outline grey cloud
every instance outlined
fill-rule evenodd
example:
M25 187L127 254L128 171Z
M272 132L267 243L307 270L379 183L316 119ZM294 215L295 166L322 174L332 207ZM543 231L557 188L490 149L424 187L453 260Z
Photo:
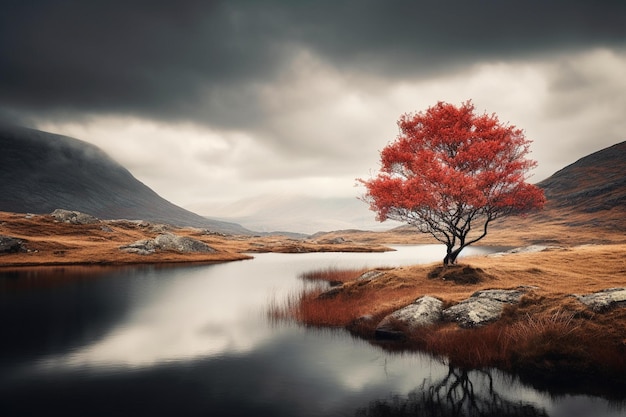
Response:
M64 112L122 113L129 112L149 117L183 119L191 115L198 120L211 115L204 115L196 110L208 91L208 106L215 109L218 117L223 116L220 105L239 105L238 101L247 99L246 88L253 77L262 79L272 72L280 60L267 45L271 43L260 29L248 24L251 19L239 23L235 13L211 2L147 2L135 1L121 2L44 1L14 3L2 17L0 39L1 87L5 106L16 106L36 113L53 111L60 115ZM227 90L230 85L242 97L235 97Z
M341 71L368 73L389 78L415 77L454 70L478 60L497 59L600 45L624 47L626 36L626 3L619 1L530 1L496 2L441 1L437 2L403 1L392 2L368 0L298 2L288 1L121 1L40 0L36 1L9 1L0 15L0 109L6 114L40 117L73 117L77 114L133 114L149 118L177 120L189 119L219 127L243 128L262 125L269 115L263 105L261 91L263 86L277 81L298 50L310 50Z

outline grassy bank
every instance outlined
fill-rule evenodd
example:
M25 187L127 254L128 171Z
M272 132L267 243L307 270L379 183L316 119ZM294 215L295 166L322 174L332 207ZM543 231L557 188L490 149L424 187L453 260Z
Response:
M293 253L341 251L342 252L377 252L389 250L386 246L374 243L355 243L347 240L333 241L317 241L306 239L294 239L284 236L248 236L226 235L195 228L181 228L167 225L125 220L102 221L91 224L76 224L57 222L51 215L29 215L21 213L0 212L0 235L12 237L21 241L26 250L0 253L0 267L58 266L63 265L117 265L140 264L193 263L211 263L250 259L252 252L270 252ZM161 233L171 233L192 238L207 244L216 251L208 253L181 253L174 251L161 251L148 255L140 255L120 250L120 246L127 245L140 240L153 239Z
M305 325L346 328L354 334L392 350L421 350L446 359L452 364L464 368L485 368L494 367L513 372L532 381L536 385L556 383L575 391L601 389L605 392L607 384L623 393L626 382L626 310L621 308L595 314L571 294L584 294L608 288L626 286L626 244L614 245L597 245L554 249L536 253L522 253L498 257L488 256L466 258L465 262L472 266L461 266L456 268L464 280L441 279L441 273L433 273L438 265L413 266L383 270L377 279L356 281L364 271L357 269L349 271L324 271L310 274L320 279L345 282L329 291L315 290L295 294L281 305L273 307L271 313L274 317L294 319ZM499 321L476 329L462 329L451 323L440 324L413 331L403 340L391 342L378 341L374 337L375 326L385 316L424 295L430 295L443 300L445 307L458 302L479 290L497 288L514 288L520 286L536 287L524 296L519 304L507 307Z

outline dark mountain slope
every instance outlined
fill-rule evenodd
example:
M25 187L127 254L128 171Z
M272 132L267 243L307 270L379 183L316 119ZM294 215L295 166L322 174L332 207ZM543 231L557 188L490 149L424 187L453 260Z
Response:
M626 141L601 150L582 158L557 172L547 179L537 184L543 188L550 208L565 208L581 212L592 213L619 208L626 208Z
M173 204L159 196L155 192L132 176L132 174L97 147L80 140L26 128L0 126L0 211L40 213L48 213L58 208L81 211L103 219L138 219L167 224L205 228L218 232L248 234L253 233L237 224L207 219Z
M620 243L626 241L626 142L622 142L584 157L560 170L537 185L543 189L547 199L544 209L526 217L516 217L504 219L493 226L490 238L499 237L501 241L506 241L508 236L526 236L526 241L531 244L541 244Z

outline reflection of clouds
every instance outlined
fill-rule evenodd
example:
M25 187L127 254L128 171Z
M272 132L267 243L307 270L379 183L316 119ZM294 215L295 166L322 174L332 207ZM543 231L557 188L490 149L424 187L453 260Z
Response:
M277 326L268 326L265 317L267 303L272 299L280 299L308 284L296 278L300 272L327 267L382 266L410 264L421 258L427 261L440 258L443 248L439 245L424 245L417 247L397 247L398 251L377 254L349 253L334 254L316 253L303 255L281 254L260 254L255 260L203 267L179 268L136 272L138 276L129 276L134 302L128 315L95 343L83 346L63 355L56 355L40 361L50 366L96 366L139 367L152 366L162 362L180 361L227 354L249 352L270 339L277 339L288 329ZM330 360L335 367L345 369L338 377L343 386L359 389L378 372L377 368L360 366L372 360L369 346L363 349L364 358L355 358L354 344L367 344L361 341L346 343L344 332L318 332L307 330L302 333L308 344L297 348L310 355L302 361L318 361L320 369L325 369L324 364ZM339 342L335 343L331 353L316 341L325 334L339 334ZM393 355L376 353L382 362L376 366L384 367L390 376L397 361ZM481 248L467 248L469 254ZM343 367L353 365L349 372ZM310 346L317 346L319 350L311 349ZM326 369L326 373L333 374L332 370Z
M99 342L59 358L55 358L45 361L51 365L82 366L124 366L133 367L150 366L165 362L183 360L190 360L195 358L220 354L226 352L238 353L251 350L258 341L264 338L264 332L259 330L258 326L251 326L244 328L234 326L230 329L213 323L203 325L199 322L178 326L175 322L168 326L159 325L155 326L148 323L131 323L126 327L113 331Z
M185 360L231 352L247 352L268 336L269 329L260 322L262 315L251 312L262 309L260 305L265 299L255 292L247 294L240 278L213 279L211 267L203 269L177 270L167 271L176 277L170 279L162 275L158 290L150 289L143 294L138 295L137 306L125 321L119 324L100 340L64 355L50 358L44 361L49 365L74 366L127 366L132 367L149 366L163 362Z
M362 396L368 393L380 391L408 392L421 384L424 379L442 377L447 371L447 367L426 355L414 354L391 354L362 340L352 338L343 331L321 330L294 328L261 349L265 352L271 351L275 358L280 358L279 362L273 363L272 371L275 377L283 375L287 378L297 378L299 384L314 384L330 388L323 388L325 401L339 401L346 396Z

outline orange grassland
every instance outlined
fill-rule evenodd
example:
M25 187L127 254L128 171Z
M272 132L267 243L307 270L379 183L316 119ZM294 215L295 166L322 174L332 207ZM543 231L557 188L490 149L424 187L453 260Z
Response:
M294 239L282 236L240 236L216 234L205 230L192 228L178 228L172 226L122 220L108 221L92 224L74 224L57 222L51 215L29 215L21 213L0 212L0 234L21 240L29 251L23 252L0 254L0 267L42 266L61 265L98 265L189 263L208 263L250 259L253 252L289 252L340 251L384 251L390 249L380 244L343 242L337 243L322 239L317 241ZM140 255L122 251L119 247L144 239L151 239L164 232L170 232L180 236L188 236L207 244L217 251L212 253L180 253L172 251L163 251L149 255Z

